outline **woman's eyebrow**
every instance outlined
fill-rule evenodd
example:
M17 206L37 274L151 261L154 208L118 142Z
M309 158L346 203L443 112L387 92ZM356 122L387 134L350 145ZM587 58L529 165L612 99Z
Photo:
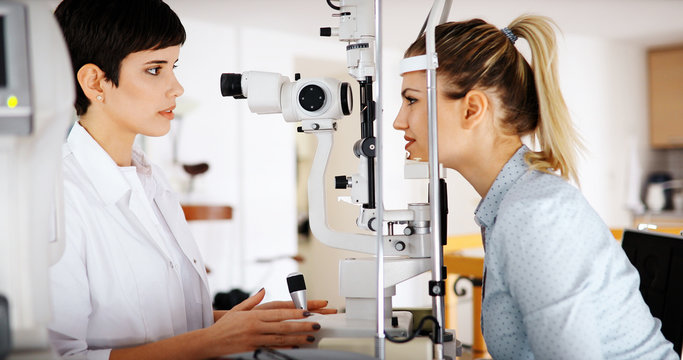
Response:
M152 60L144 63L146 64L144 65L153 64L166 64L170 61L164 60Z
M405 96L406 92L411 91L420 92L419 90L411 88L404 88L406 89L402 90L401 95L404 96Z

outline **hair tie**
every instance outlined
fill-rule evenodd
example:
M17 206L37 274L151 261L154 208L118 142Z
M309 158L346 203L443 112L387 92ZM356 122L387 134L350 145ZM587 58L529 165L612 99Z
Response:
M512 43L514 46L514 44L518 38L509 28L506 27L501 30Z

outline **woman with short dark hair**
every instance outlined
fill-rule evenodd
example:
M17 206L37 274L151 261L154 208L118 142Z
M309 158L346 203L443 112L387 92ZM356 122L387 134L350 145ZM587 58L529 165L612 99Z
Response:
M51 341L63 358L114 359L199 359L252 350L261 346L290 347L314 342L312 334L320 328L318 323L286 320L306 318L310 312L295 309L291 302L276 302L259 305L265 294L264 289L229 311L213 311L203 260L187 225L176 194L170 188L159 168L150 163L140 149L133 146L136 135L161 136L169 131L176 100L184 91L173 72L186 31L176 14L161 0L64 0L55 11L71 55L77 88L76 108L79 119L72 129L63 150L66 243L64 256L49 270L54 318L49 327ZM329 314L325 301L310 301L307 308Z

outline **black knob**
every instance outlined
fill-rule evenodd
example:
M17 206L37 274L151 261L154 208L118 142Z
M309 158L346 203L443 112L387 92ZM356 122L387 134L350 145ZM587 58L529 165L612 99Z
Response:
M304 87L299 93L299 104L304 110L312 112L316 111L320 109L324 106L326 98L324 90L320 86L313 84L309 84Z
M298 273L293 273L288 276L286 280L287 280L288 288L290 293L293 292L297 291L306 290L306 287L304 278L302 274Z
M369 230L374 231L376 231L375 222L376 222L376 218L372 217L368 222L368 226Z
M335 176L335 188L338 189L345 189L348 187L349 183L348 177L343 175L339 176Z
M353 148L353 152L356 157L364 156L370 158L376 157L376 147L375 143L376 141L375 137L366 137L368 138L363 138L359 140L354 144Z
M330 37L331 35L331 28L329 27L322 27L324 28L320 28L320 36L323 37Z

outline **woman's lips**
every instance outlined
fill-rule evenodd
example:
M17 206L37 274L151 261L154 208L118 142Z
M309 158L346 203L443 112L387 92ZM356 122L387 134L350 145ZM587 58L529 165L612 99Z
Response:
M175 108L175 106L168 109L160 111L159 114L170 120L172 120L174 119L174 115L173 111Z
M407 144L405 146L405 150L407 151L409 146L411 146L415 141L416 140L408 137L404 137L404 138L407 142Z

